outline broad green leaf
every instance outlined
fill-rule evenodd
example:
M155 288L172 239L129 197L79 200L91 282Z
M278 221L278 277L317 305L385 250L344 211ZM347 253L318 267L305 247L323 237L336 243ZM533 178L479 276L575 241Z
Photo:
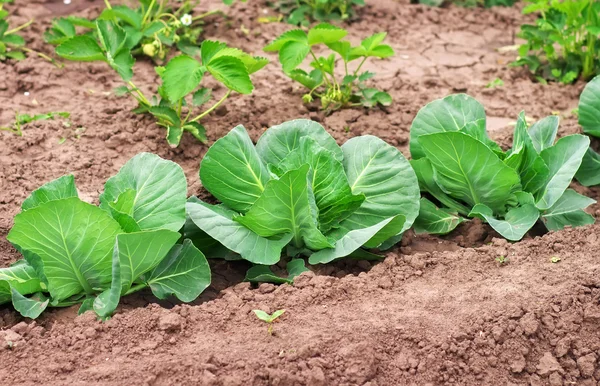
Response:
M242 61L236 58L229 56L222 56L213 59L206 65L207 69L215 79L223 84L228 88L242 94L250 94L254 87L250 79L248 71Z
M354 55L358 56L371 57L385 58L395 55L394 50L388 45L381 44L387 35L387 33L383 32L381 33L377 33L367 38L362 41L360 46L353 48L351 52L353 56Z
M461 223L466 220L450 209L439 208L426 198L421 198L419 215L415 221L414 226L415 233L419 234L423 233L443 235L452 231Z
M187 180L180 166L173 162L165 160L154 154L146 153L140 153L127 162L116 175L107 180L104 191L100 196L100 207L108 211L110 202L116 201L120 194L129 189L135 190L136 194L134 201L133 218L138 224L141 230L167 229L173 231L179 231L185 221L185 204L187 197Z
M483 204L489 207L496 213L503 213L506 202L514 192L520 189L520 179L517 173L511 168L503 163L496 154L481 142L468 135L458 132L445 132L434 134L420 136L420 145L436 171L436 180L441 188L450 196L460 200L471 206L478 204Z
M476 125L471 127L468 134L477 138L486 137L485 126L486 119L484 107L475 99L465 94L456 94L440 99L431 102L420 109L412 123L410 130L410 151L413 159L418 159L426 156L420 144L420 136L434 133L459 131L470 123ZM474 126L481 133L477 137L474 134Z
M336 42L327 44L328 48L337 53L341 56L344 61L348 63L360 57L360 56L353 53L351 44L347 41L340 41Z
M292 237L291 233L278 239L269 239L261 237L233 219L236 213L225 208L204 203L188 202L186 206L187 212L190 218L200 229L231 250L239 254L245 259L255 264L271 265L276 263L280 260L281 254L281 250L288 244Z
M103 47L107 54L107 58L110 63L113 58L115 58L120 51L124 46L126 42L126 34L124 30L115 23L107 20L97 20L96 23L98 36Z
M515 241L521 240L522 238L537 221L540 216L539 210L533 205L529 204L510 209L506 214L503 221L495 218L492 209L483 204L476 204L469 216L476 216L481 218L488 223L491 227L508 240Z
M264 48L264 51L269 52L273 52L278 51L287 43L291 41L296 42L301 42L308 46L308 37L305 31L298 29L294 29L296 30L291 30L286 32L281 35L275 40Z
M575 174L581 165L582 159L588 149L590 141L588 137L576 134L560 138L555 145L542 151L540 154L549 169L549 177L546 184L538 194L538 199L536 206L541 210L545 210L551 208L561 197L571 182Z
M109 202L110 214L120 225L123 230L128 233L137 232L141 230L138 224L133 217L133 211L136 195L136 191L132 189L128 189L119 195L116 201L112 202Z
M388 223L376 234L363 245L363 247L368 248L379 248L383 250L388 248L383 247L382 245L392 242L392 245L398 243L402 238L402 230L407 228L406 226L405 228L406 218L404 215L397 215Z
M120 75L123 80L127 82L130 81L133 76L133 68L135 61L133 57L129 51L123 50L116 55L112 61L109 57L109 63L114 70Z
M45 184L31 193L29 197L22 203L21 209L24 211L36 207L49 201L73 197L78 197L77 189L76 189L73 175L65 175Z
M287 74L290 78L300 83L304 86L311 90L314 89L323 83L323 78L321 70L314 70L310 72L310 74L303 70L299 69L295 69Z
M154 106L149 108L149 112L160 120L171 126L179 127L181 125L181 121L175 110L169 107L165 106Z
M205 66L212 60L213 56L223 49L227 47L226 43L217 42L219 41L204 40L201 45L201 52L202 64Z
M289 153L299 146L301 137L309 136L321 146L333 153L336 159L341 161L344 157L341 149L335 140L319 123L306 119L292 120L270 128L261 136L256 145L258 153L266 165L267 164L278 165Z
M442 204L451 209L465 216L470 212L470 208L468 208L463 204L446 194L437 183L435 179L435 171L430 161L426 158L422 158L417 160L411 160L410 162L415 172L421 190L430 194Z
M35 269L23 260L21 260L9 267L5 268L0 268L0 304L10 302L12 297L11 288L23 295L27 295L42 291L42 284L36 273Z
M309 249L316 250L332 247L325 236L319 231L317 221L317 209L309 178L309 165L305 164L299 168L287 172L277 180L270 180L266 185L264 191L245 215L233 218L263 238L292 233L293 237L293 245L298 248L306 245Z
M288 275L287 277L281 277L273 273L273 272L268 266L262 265L255 265L247 271L245 279L247 281L259 283L265 282L277 284L293 284L294 278L304 272L309 271L306 267L303 259L292 259L287 263L286 268Z
M594 217L582 210L597 201L582 195L571 189L567 189L557 202L550 208L543 213L541 219L549 230L558 230L562 229L566 226L581 226L595 223Z
M212 96L212 90L208 88L201 88L193 94L193 97L192 102L194 106L200 106L204 104L210 100Z
M45 275L48 281L48 290L56 302L83 292L91 294L94 288L101 288L111 281L111 254L116 236L121 230L120 225L101 209L73 197L65 199L51 201L18 214L15 218L15 224L7 237L10 242L34 254L41 259ZM41 228L38 224L45 224Z
M575 176L580 183L585 186L591 186L600 184L600 155L590 148L588 148L582 160L582 163Z
M15 288L11 288L12 298L12 303L15 310L19 312L22 316L33 319L37 318L48 306L50 300L45 295L40 292L33 295L29 298L26 297L17 290Z
M209 141L208 140L206 136L206 132L205 127L197 122L189 122L183 126L182 129L190 133L199 141L203 143L207 143Z
M325 23L321 23L312 28L308 32L308 43L310 46L322 43L326 44L331 43L337 42L346 36L348 32L341 28Z
M113 6L112 11L115 16L120 19L139 30L143 27L142 24L142 15L134 10L126 6Z
M68 60L89 62L94 61L105 61L106 59L102 49L96 41L95 39L87 35L80 35L67 40L56 48L56 53L60 56Z
M201 82L205 69L197 60L185 55L180 55L170 60L166 66L164 72L161 76L166 94L169 100L174 104L196 89Z
M350 139L341 147L344 155L343 165L352 191L355 195L364 194L366 198L362 205L349 217L341 223L339 230L333 232L332 237L339 239L345 232L373 226L398 215L403 215L406 220L394 233L397 235L410 228L418 214L419 202L419 191L417 178L409 163L399 150L376 137L368 135ZM392 225L398 225L398 222L391 222Z
M184 239L190 239L195 246L208 258L223 258L229 260L239 259L239 255L231 251L198 227L190 217L189 213L186 213L186 221L181 231L182 235ZM198 203L202 203L202 201L195 196L191 196L187 202Z
M325 264L340 258L345 257L357 250L383 229L388 224L393 220L393 218L389 218L374 225L350 230L337 240L333 248L328 249L324 249L312 254L309 258L309 262L311 265L318 264Z
M178 146L181 140L183 133L183 128L182 128L178 126L168 126L167 129L167 135L166 137L167 141L172 148L174 148Z
M173 295L183 302L190 302L196 299L211 283L211 273L209 265L205 257L200 250L195 247L190 240L184 240L183 244L174 246L168 254L149 275L147 281L151 290L156 297L163 300L169 296Z
M230 208L240 212L246 212L260 196L270 178L269 173L260 158L249 136L244 127L240 125L231 130L228 134L215 142L210 148L202 160L200 170L200 178L203 185L209 192Z
M304 60L310 51L310 46L303 42L291 41L285 43L279 52L279 60L285 73L288 73L297 68Z
M361 205L365 198L363 195L353 195L342 163L336 159L332 153L320 145L310 137L306 136L300 139L300 144L278 166L283 170L287 171L299 168L305 164L310 164L311 184L319 214L319 228L322 232L326 232L350 215Z
M600 77L597 76L589 82L584 89L580 97L579 106L579 123L583 128L584 132L593 136L600 137Z
M87 297L81 304L77 312L77 315L81 315L88 311L94 311L93 306L95 298L91 297Z
M529 135L532 141L532 143L538 153L547 148L551 147L554 143L557 134L559 123L559 116L551 115L540 120L533 124L529 129Z

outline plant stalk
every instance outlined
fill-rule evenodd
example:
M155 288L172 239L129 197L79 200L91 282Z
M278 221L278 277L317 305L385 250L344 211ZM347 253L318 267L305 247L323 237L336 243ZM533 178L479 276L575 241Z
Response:
M228 90L228 92L216 103L213 106L190 121L188 122L195 122L201 119L205 116L209 114L217 108L228 98L232 91L233 90Z

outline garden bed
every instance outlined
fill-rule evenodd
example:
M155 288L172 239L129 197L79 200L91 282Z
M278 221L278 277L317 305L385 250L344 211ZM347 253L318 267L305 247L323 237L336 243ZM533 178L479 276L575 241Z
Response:
M509 243L497 237L488 226L472 220L447 237L416 236L410 231L381 263L351 260L320 267L297 278L294 286L263 284L256 288L242 281L248 264L212 261L213 285L190 306L159 301L143 293L124 298L116 315L107 322L97 322L91 312L77 317L77 307L49 310L34 322L20 317L8 305L0 310L0 379L10 384L110 384L305 385L482 384L596 384L600 379L596 358L600 355L600 274L598 225L542 235L534 230L520 242ZM409 125L419 109L430 101L456 92L467 92L485 105L490 136L506 147L511 144L513 123L521 109L536 120L555 112L561 114L560 136L582 131L572 113L584 85L534 84L525 70L507 67L517 53L498 49L516 44L514 34L527 18L517 8L432 8L387 0L376 0L359 11L360 20L347 26L351 37L361 38L384 30L397 55L386 61L374 61L366 68L377 73L376 85L390 93L395 102L387 108L342 110L326 116L315 107L302 105L302 92L283 75L274 55L268 55L272 63L252 77L257 90L250 96L237 95L204 122L210 144L241 123L255 140L269 127L297 117L318 120L341 143L356 135L375 134L408 155ZM15 112L70 111L69 127L59 120L28 124L22 138L0 131L0 266L7 266L20 256L5 239L22 202L37 186L66 173L74 173L82 199L96 203L104 182L137 152L154 152L181 165L187 175L190 195L204 195L198 176L198 164L208 148L187 135L174 150L164 140L165 132L150 118L130 113L134 103L111 92L121 83L114 71L102 64L69 63L61 70L33 56L22 62L0 63L0 123L8 123ZM262 1L250 0L227 9L228 19L209 17L205 35L255 54L290 26L282 23L260 24L257 19L270 11ZM55 14L74 10L60 2L24 1L12 7L15 21L38 20L25 34L31 48L50 54L52 50L40 37ZM270 312L286 308L272 336L251 311L258 308ZM135 78L151 85L157 77L151 63L138 60ZM97 15L97 1L77 5L82 15ZM598 200L600 190L573 185L576 190ZM204 1L200 9L227 8L216 1ZM486 88L495 77L505 81L502 87Z

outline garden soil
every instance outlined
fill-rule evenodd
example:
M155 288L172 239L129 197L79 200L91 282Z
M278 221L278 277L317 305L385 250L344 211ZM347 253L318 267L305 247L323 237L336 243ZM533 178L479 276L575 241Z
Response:
M159 302L144 292L123 299L116 315L107 322L97 321L91 312L77 317L75 307L50 310L34 321L20 317L8 305L0 309L0 385L442 385L595 385L600 382L600 225L546 234L533 231L522 242L510 243L496 237L489 227L474 220L443 239L407 233L399 246L387 252L383 262L345 261L313 269L297 278L293 286L264 284L254 288L243 280L246 264L212 261L213 284L195 303ZM533 82L525 70L508 67L516 54L512 48L519 25L529 19L516 8L465 9L452 6L440 9L387 0L371 0L349 27L350 37L356 41L374 32L385 31L397 54L392 60L372 62L367 69L378 73L372 82L392 94L394 105L384 109L339 111L326 117L316 106L301 104L302 91L284 77L273 55L267 68L254 76L256 90L252 96L236 96L205 121L210 143L242 123L256 140L267 127L301 116L321 122L340 143L355 135L374 134L396 146L408 156L409 126L417 111L429 101L456 92L466 92L485 104L491 136L505 146L510 145L513 121L522 109L534 120L553 113L562 115L559 136L581 131L572 112L584 84L546 86ZM207 147L186 136L177 150L167 147L165 133L149 118L132 114L133 101L113 95L120 80L103 64L68 64L62 70L35 56L19 63L0 63L0 123L7 126L16 110L22 113L69 111L71 119L32 123L25 128L23 138L0 131L0 266L7 266L20 257L5 238L24 198L39 185L66 173L74 173L82 199L96 203L105 180L138 151L155 152L182 165L189 180L189 194L206 195L198 179L198 164ZM221 7L229 16L208 18L205 35L258 54L265 44L289 27L279 23L259 23L259 18L274 14L262 0L250 0L228 9L216 1L202 2L199 12ZM18 1L10 7L15 24L35 17L36 23L25 33L30 47L50 55L52 51L40 38L53 16L75 11L84 16L97 16L100 2L73 0L69 7L61 1ZM157 78L149 61L138 60L134 81L148 93L157 87ZM251 310L286 310L269 336L266 325L255 317ZM579 191L598 199L598 190L572 186ZM485 88L496 77L505 81L501 88Z

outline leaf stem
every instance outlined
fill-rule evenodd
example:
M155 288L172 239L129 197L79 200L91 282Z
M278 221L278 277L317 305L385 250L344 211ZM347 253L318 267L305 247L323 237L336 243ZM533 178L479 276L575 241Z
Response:
M309 51L311 55L321 71L322 71L323 77L327 84L327 85L331 87L331 83L328 78L326 73L321 64L317 58L315 54L312 50L312 48L309 48Z
M136 292L148 287L148 284L146 283L139 283L139 284L132 286L125 294L125 296Z
M228 92L217 102L210 108L196 117L189 121L190 122L195 122L201 119L213 111L218 107L228 98L232 91L233 90L228 90Z
M13 34L29 26L33 23L34 19L32 19L27 22L23 24L8 31L6 31L4 35L8 35Z
M26 47L18 47L18 49L24 51L24 52L33 53L46 60L55 65L55 66L60 69L65 67L62 63L58 62L54 59L42 53Z
M367 57L364 57L363 59L355 71L353 75L354 76L356 76L367 59Z
M150 14L150 13L156 2L156 0L152 0L142 20L142 25L145 25L146 22Z
M150 102L148 100L137 86L131 81L129 81L128 84L131 88L132 87L137 94L140 98L142 103L149 107L151 106Z
M109 1L110 0L104 0L105 5L107 9L112 10L112 7Z
M196 16L192 18L192 21L196 21L205 17L209 16L213 14L221 13L223 11L217 10L213 10Z

